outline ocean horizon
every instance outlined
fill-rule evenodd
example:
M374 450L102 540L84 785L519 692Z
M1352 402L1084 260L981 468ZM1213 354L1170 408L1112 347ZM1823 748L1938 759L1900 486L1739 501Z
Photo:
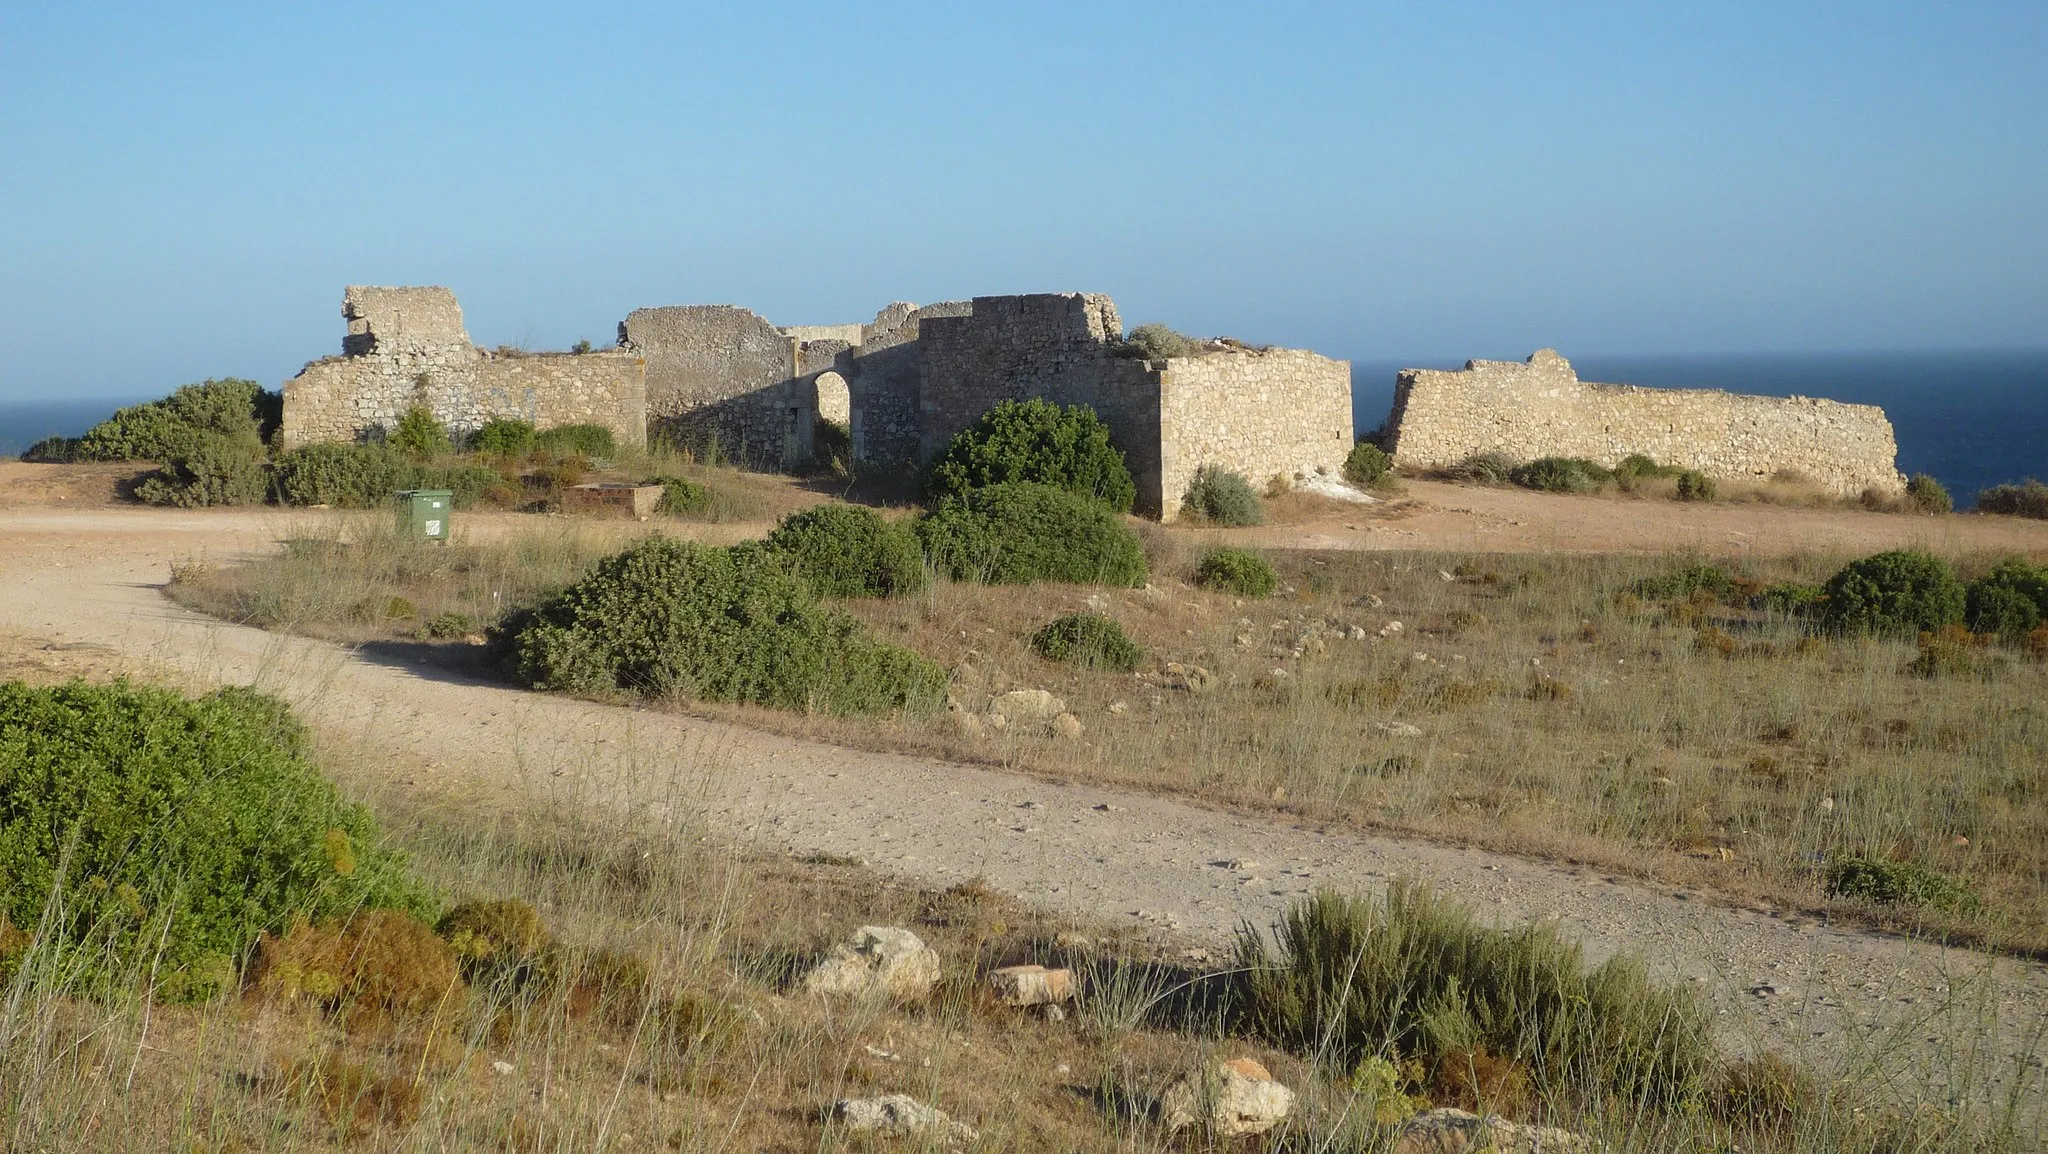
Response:
M1882 406L1893 425L1899 446L1898 468L1903 472L1931 474L1947 487L1960 507L1967 507L1982 488L2030 477L2048 479L2048 349L1858 353L1640 355L1571 357L1583 380L1666 388L1707 388L1770 396L1804 396ZM45 436L77 436L120 407L149 400L151 396L0 400L0 457L14 457ZM1396 373L1403 368L1461 369L1464 360L1359 358L1352 361L1355 432L1362 434L1379 426L1390 414ZM1490 359L1521 359L1525 352Z

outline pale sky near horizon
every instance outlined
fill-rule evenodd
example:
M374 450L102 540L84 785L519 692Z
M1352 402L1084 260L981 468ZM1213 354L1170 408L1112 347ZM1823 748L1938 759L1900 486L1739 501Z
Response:
M1367 360L1520 356L1544 344L1574 355L2048 346L2048 3L1592 3L835 5L831 4L36 4L0 0L0 398L151 395L202 376L250 375L273 387L309 359L339 351L343 285L441 283L455 289L477 342L545 348L611 340L624 313L644 305L730 301L784 324L866 320L885 302L1071 289L1113 293L1126 317Z

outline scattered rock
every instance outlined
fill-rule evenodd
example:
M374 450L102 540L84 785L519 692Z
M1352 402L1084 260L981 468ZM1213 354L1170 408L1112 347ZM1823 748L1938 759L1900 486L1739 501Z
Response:
M1084 732L1084 726L1077 716L1070 712L1063 712L1054 717L1052 724L1053 730L1059 737L1070 740L1078 740Z
M1352 625L1347 628L1346 635L1349 640L1356 641L1363 641L1368 639L1370 635L1364 628L1356 625Z
M1174 662L1166 665L1159 682L1165 688L1200 694L1213 689L1216 683L1215 675L1203 667Z
M1067 969L1050 969L1041 965L1031 964L1005 967L992 971L988 978L1003 1003L1012 1006L1032 1006L1058 1003L1070 1000L1074 992L1073 973Z
M1349 604L1351 608L1380 608L1384 606L1384 600L1376 595L1364 594L1352 600Z
M1392 637L1403 632L1404 627L1402 622L1395 620L1389 622L1378 631L1378 635L1382 638Z
M832 1117L848 1130L892 1137L922 1136L936 1134L950 1140L969 1141L979 1137L974 1129L951 1119L944 1113L902 1093L866 1099L841 1099L833 1106Z
M803 981L803 990L814 995L869 996L884 995L901 1001L922 997L939 981L941 965L938 955L909 930L896 927L863 926L850 941L836 946Z
M1067 1013L1059 1003L1046 1003L1037 1007L1035 1012L1039 1015L1041 1019L1049 1023L1058 1023L1066 1021Z
M1422 731L1418 726L1404 722L1377 722L1372 725L1373 732L1384 736L1410 738L1422 736Z
M1393 1148L1394 1154L1459 1154L1484 1151L1499 1154L1589 1154L1598 1147L1592 1140L1558 1128L1511 1122L1493 1115L1482 1117L1451 1107L1419 1114L1404 1124Z
M495 1073L502 1076L510 1075L514 1073L517 1068L511 1063L501 1059L492 1061L492 1068Z
M1109 704L1106 711L1113 716L1123 716L1128 710L1128 705L1125 701L1119 700Z
M1214 1135L1224 1137L1263 1134L1277 1126L1290 1112L1294 1095L1255 1060L1240 1057L1191 1073L1171 1084L1158 1098L1159 1121L1170 1131L1205 1125Z
M999 695L990 702L989 713L1004 717L1007 721L1046 721L1066 711L1066 704L1062 699L1043 689L1018 689Z

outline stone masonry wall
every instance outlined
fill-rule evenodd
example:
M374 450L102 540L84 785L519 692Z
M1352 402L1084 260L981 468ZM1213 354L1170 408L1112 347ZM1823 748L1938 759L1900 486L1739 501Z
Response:
M796 381L800 342L751 311L727 304L636 309L619 326L619 346L646 358L649 420L655 429L682 446L701 453L715 447L721 457L766 466L784 466L807 457L816 399Z
M1707 390L1662 389L1582 382L1565 359L1546 348L1524 362L1470 361L1464 371L1405 370L1399 375L1390 427L1395 462L1413 468L1443 467L1480 452L1498 452L1522 461L1550 455L1583 457L1611 467L1632 453L1722 478L1765 478L1785 470L1804 474L1839 495L1855 495L1869 488L1895 493L1903 489L1893 429L1880 408L1800 397L1770 398Z
M862 327L862 343L842 354L836 369L848 385L848 418L855 460L864 468L913 471L923 462L920 453L919 404L924 354L919 343L922 322L930 318L966 316L972 309L970 301L950 301L921 306L897 301L879 311L874 321Z
M1275 474L1290 476L1324 470L1337 475L1354 442L1349 364L1299 349L1233 349L1166 361L1160 380L1160 514L1168 520L1176 515L1187 485L1198 468L1211 463L1242 474L1258 488Z
M628 353L498 355L470 345L455 298L445 288L389 288L350 285L344 296L345 355L313 362L284 386L283 440L287 447L322 441L354 441L393 427L411 406L424 405L453 432L468 433L494 418L524 419L543 429L565 424L592 423L607 426L624 445L644 444L646 425L645 370L638 356Z

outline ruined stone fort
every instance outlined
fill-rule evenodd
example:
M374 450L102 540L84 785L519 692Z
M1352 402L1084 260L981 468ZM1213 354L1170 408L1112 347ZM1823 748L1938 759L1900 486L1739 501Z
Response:
M349 287L344 294L342 354L314 361L283 387L285 445L372 438L419 404L459 434L497 418L518 418L542 427L594 422L632 446L657 438L698 453L770 468L800 468L814 460L821 421L847 429L853 461L862 471L912 473L997 403L1033 397L1093 408L1107 424L1137 483L1137 511L1171 520L1195 471L1214 464L1255 481L1337 472L1355 440L1349 364L1302 350L1267 348L1221 339L1199 344L1191 355L1152 359L1134 354L1113 301L1100 294L1068 293L992 296L927 305L890 304L867 323L779 327L747 309L724 304L636 309L619 324L616 348L571 354L478 349L469 339L455 295L443 287ZM1431 469L1486 451L1515 457L1582 456L1612 465L1633 452L1725 478L1798 472L1840 493L1901 489L1891 428L1880 409L1799 398L1782 399L1580 382L1567 361L1545 349L1524 363L1473 361L1461 373L1405 369L1399 377L1387 443L1398 465Z

